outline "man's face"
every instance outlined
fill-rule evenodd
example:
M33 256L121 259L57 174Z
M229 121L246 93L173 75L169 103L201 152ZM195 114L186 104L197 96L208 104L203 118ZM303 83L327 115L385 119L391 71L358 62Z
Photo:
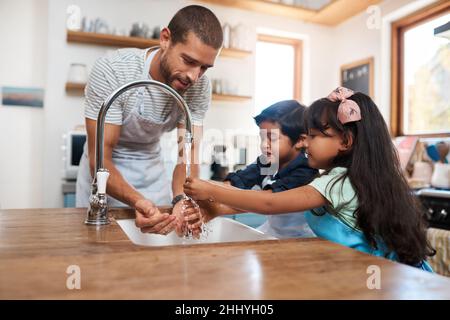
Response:
M161 58L160 71L165 83L172 87L177 91L182 94L190 87L205 73L207 69L213 66L219 50L205 44L192 32L189 32L184 43L182 41L175 44L169 44L167 48L162 54Z

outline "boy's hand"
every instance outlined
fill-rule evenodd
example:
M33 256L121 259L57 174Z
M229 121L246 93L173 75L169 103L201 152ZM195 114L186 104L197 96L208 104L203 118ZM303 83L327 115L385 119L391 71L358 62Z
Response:
M218 203L209 201L210 200L205 200L207 201L197 201L198 205L200 206L200 210L203 218L203 222L206 223L219 216L220 216L220 206Z
M212 186L211 184L206 181L201 180L201 179L189 177L184 184L184 191L187 195L195 200L209 200L210 198L209 194L209 190Z

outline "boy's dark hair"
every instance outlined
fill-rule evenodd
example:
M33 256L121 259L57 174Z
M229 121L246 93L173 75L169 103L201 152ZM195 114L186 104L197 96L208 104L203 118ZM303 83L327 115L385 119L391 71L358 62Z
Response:
M378 240L382 240L389 250L396 253L400 262L412 265L418 265L423 260L435 253L426 236L426 223L424 219L424 210L409 188L400 168L398 155L392 141L385 121L378 108L369 96L358 92L347 98L357 103L361 111L361 120L344 124L340 122L337 116L337 112L340 102L333 102L325 98L317 100L309 107L305 116L308 130L317 129L327 136L326 129L331 128L342 135L344 142L351 137L353 141L351 150L336 157L333 162L333 167L347 167L347 173L341 179L349 177L357 195L358 207L354 214L357 222L357 226L363 233L368 242L375 248L380 244Z
M279 125L282 133L290 138L292 145L296 143L302 134L306 134L306 130L304 124L304 115L306 107L295 100L285 100L276 103L263 110L260 114L253 118L258 126L265 121L276 123Z
M221 25L218 19L212 11L202 6L196 5L190 5L179 10L173 17L169 23L168 28L171 33L171 40L173 44L181 42L184 43L189 32L193 32L203 43L216 49L218 49L222 46L223 38L223 34Z

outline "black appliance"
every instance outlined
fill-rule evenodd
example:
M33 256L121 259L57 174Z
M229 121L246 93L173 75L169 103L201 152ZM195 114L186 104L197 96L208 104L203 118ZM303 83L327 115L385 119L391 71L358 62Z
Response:
M450 190L445 190L429 188L421 189L415 192L424 206L426 210L426 214L428 222L430 227L442 229L450 230Z

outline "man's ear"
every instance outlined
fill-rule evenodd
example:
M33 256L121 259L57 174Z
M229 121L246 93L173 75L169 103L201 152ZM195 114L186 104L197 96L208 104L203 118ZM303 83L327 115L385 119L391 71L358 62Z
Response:
M300 150L306 147L306 139L307 135L305 134L301 134L299 138L295 144L294 145L295 149Z
M171 38L171 31L166 27L165 27L161 30L160 35L160 47L164 50L165 50L170 46Z
M351 150L351 147L352 149L354 139L353 138L353 134L349 133L346 133L342 138L341 143L341 147L340 145L339 151L345 152Z

